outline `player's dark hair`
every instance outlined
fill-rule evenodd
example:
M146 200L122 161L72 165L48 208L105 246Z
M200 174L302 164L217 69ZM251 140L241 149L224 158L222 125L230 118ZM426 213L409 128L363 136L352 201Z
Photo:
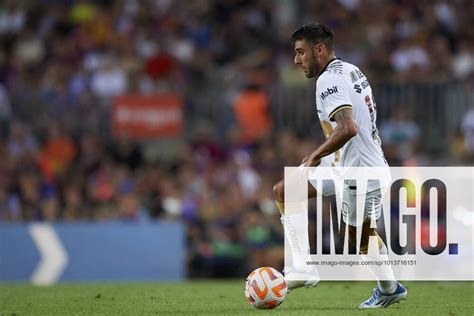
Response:
M293 42L293 43L299 40L305 40L313 44L322 43L326 46L327 49L332 51L334 50L333 33L328 27L322 24L318 23L311 22L300 27L295 31L293 33L291 37Z

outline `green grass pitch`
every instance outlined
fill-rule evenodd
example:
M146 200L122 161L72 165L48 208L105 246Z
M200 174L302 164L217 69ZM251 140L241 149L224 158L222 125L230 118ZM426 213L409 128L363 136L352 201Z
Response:
M159 314L168 315L176 314L189 315L236 315L352 315L356 313L368 315L384 314L392 315L474 315L474 282L403 282L408 289L408 297L406 301L383 310L358 311L357 306L370 295L375 282L321 282L316 288L296 290L287 296L286 301L275 310L257 310L246 302L243 291L244 280L238 281L197 281L182 283L79 283L40 287L23 284L0 284L0 315L155 315Z

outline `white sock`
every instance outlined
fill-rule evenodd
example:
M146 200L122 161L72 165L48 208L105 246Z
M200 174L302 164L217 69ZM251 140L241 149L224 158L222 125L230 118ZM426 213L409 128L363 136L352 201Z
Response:
M293 258L292 251L285 251L284 256L284 269L285 275L287 274L289 270L293 267ZM288 240L288 238L286 238L286 234L285 233L284 244L284 249L290 249L291 246ZM284 215L281 215L280 219L283 227L285 228Z
M303 211L301 212L282 215L282 222L284 227L286 240L285 246L290 246L292 257L292 261L291 266L299 270L306 271L313 270L312 266L308 266L305 262L311 258L309 254L310 250L308 232L308 211ZM289 264L285 262L285 266Z
M373 265L368 265L369 268L374 277L377 279L378 286L381 292L385 294L392 294L396 291L397 287L397 282L394 275L390 265L379 265L381 266ZM381 244L380 250L374 253L369 250L367 255L361 255L363 259L367 261L377 260L388 260L387 249L385 244L380 240Z

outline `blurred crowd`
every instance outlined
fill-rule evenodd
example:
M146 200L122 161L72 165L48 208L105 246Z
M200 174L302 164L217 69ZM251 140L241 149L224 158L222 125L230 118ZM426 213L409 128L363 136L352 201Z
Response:
M272 184L281 178L284 166L295 165L318 144L314 139L297 137L292 131L271 130L258 139L242 141L236 129L227 127L228 118L223 122L213 122L217 128L194 122L203 114L203 104L227 102L243 87L257 86L261 89L276 82L285 86L309 86L301 72L293 66L293 53L289 40L291 32L302 23L315 20L326 24L334 30L338 57L359 65L373 82L437 81L442 80L459 81L472 86L474 77L474 8L470 0L440 1L391 1L357 0L322 1L253 1L229 0L173 1L169 0L143 1L126 0L112 1L24 1L4 0L0 5L0 119L0 222L45 221L106 221L146 222L159 218L180 220L187 224L190 271L191 276L223 276L227 273L237 273L245 260L252 265L278 265L281 261L282 229L271 192ZM169 91L179 93L185 100L186 129L182 139L174 140L172 158L161 160L150 154L150 146L166 151L166 146L144 144L124 135L113 137L110 129L109 112L113 97L128 93L150 94ZM381 125L381 135L392 163L400 164L418 150L420 128L414 119L406 118L402 112L395 112L392 119ZM459 137L452 147L462 157L474 155L474 118L471 111L459 128Z

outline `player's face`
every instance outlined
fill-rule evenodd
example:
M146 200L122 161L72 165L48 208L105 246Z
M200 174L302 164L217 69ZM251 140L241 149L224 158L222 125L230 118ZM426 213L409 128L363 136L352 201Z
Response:
M318 75L322 69L322 67L315 53L320 48L316 46L309 43L305 40L297 40L294 44L294 49L296 54L294 59L294 63L302 68L307 78L312 78Z

